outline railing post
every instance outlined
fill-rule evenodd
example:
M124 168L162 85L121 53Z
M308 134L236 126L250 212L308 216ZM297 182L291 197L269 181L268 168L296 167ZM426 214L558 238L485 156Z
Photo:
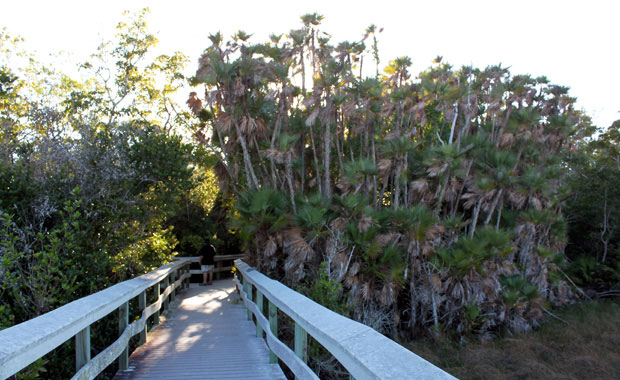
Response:
M76 360L76 371L82 368L91 358L90 333L90 326L88 326L77 334L76 334L75 338Z
M269 318L270 329L277 339L278 333L277 335L278 326L277 328L278 322L278 310L276 306L270 301L269 302L268 310ZM270 363L273 364L279 362L277 357L270 349Z
M264 307L263 302L263 296L261 292L260 292L257 287L256 294L256 303L261 314L262 316ZM257 337L262 339L263 337L263 332L262 328L258 322L258 318L257 317L256 326L256 335Z
M164 292L165 292L169 285L169 276L166 276L164 280ZM167 295L164 299L163 304L163 308L164 310L168 310L168 297Z
M296 355L303 360L304 363L307 363L308 359L307 344L307 333L296 321L295 325L294 346Z
M176 271L175 271L170 275L171 279L170 284L174 287L174 283L176 282ZM172 293L171 291L171 296L170 298L171 302L175 300L176 294L176 288L174 288L173 289Z
M247 280L244 275L243 281L246 294L248 301L252 301L252 286ZM247 311L247 316L248 320L252 320L252 313L249 308L246 307Z
M129 323L129 313L128 302L126 302L118 309L119 313L119 335L123 334ZM128 347L127 345L121 354L120 353L119 360L119 370L124 370L128 369Z
M143 313L146 307L146 302L147 300L146 295L146 291L143 291L139 296L139 309L141 314ZM146 343L147 331L147 324L145 320L145 324L143 329L140 333L140 339L139 344L141 345L145 343Z
M188 262L187 267L187 271L189 275L186 280L187 282L187 288L189 288L191 283L191 262Z
M159 323L160 311L158 310L160 309L156 310L154 314L153 323L154 325L158 325ZM159 283L155 284L155 295L158 302L159 300L161 291L160 287L160 283L158 282Z

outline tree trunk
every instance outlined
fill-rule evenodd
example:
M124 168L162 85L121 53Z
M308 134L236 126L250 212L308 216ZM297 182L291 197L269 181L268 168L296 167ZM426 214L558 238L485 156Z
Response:
M247 145L244 136L242 135L237 121L236 120L232 123L234 124L238 139L241 144L243 152L244 162L246 172L246 176L248 184L253 185L254 189L259 189L260 187L255 173L253 167L247 147Z

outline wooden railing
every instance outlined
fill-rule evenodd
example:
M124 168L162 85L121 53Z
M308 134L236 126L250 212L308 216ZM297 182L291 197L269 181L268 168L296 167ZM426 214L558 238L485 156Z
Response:
M374 379L407 379L412 380L449 379L454 380L454 377L367 326L349 319L331 311L278 282L267 277L240 260L235 260L237 270L236 281L238 289L248 311L248 320L255 316L257 337L265 338L270 350L270 363L277 363L279 358L295 375L296 379L307 380L316 380L320 378L307 366L308 357L307 340L308 334L333 355L346 369L351 377L359 380ZM294 322L294 351L278 339L278 310L289 316ZM264 310L264 296L267 300L268 310Z
M223 273L230 272L234 265L224 265L226 261L233 261L237 259L244 258L246 254L234 254L232 255L218 255L214 256L215 266L214 272L217 278ZM195 257L185 257L192 262L199 263L199 257L197 256ZM203 272L199 269L192 269L190 274L200 274Z
M158 324L162 305L167 308L168 302L173 300L177 289L189 286L191 258L180 258L171 263L163 266L145 275L114 285L99 292L72 302L50 312L17 325L0 331L0 379L4 380L32 363L71 338L75 337L76 355L76 373L71 379L92 379L118 358L120 371L128 368L128 342L134 336L140 334L140 345L146 341L147 319L153 315L153 323ZM91 359L90 336L90 325L118 309L119 337L115 342ZM129 325L129 301L138 296L139 307L142 313L140 318ZM147 306L146 290L154 286L155 302Z

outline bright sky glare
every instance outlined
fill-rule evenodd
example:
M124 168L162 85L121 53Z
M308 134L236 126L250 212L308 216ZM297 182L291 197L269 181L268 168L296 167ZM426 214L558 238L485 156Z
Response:
M549 0L500 1L496 0L357 1L331 0L298 1L262 0L211 1L115 0L97 1L77 0L22 0L4 2L0 16L0 27L7 27L10 34L25 37L28 51L35 52L39 60L46 61L46 57L61 51L70 54L66 62L80 63L93 53L100 42L111 39L124 10L136 11L147 6L151 9L150 26L160 40L160 53L184 52L192 60L187 73L193 73L200 54L209 44L206 36L219 30L228 37L240 29L254 34L251 41L265 41L270 33L285 33L300 26L299 15L315 12L325 15L321 30L331 34L333 42L360 39L366 27L373 23L385 30L378 36L382 63L399 56L410 56L413 61L412 73L416 74L430 65L434 56L441 55L446 62L458 67L471 64L481 68L499 63L510 67L513 74L545 75L554 83L571 87L570 94L578 98L578 107L584 108L598 126L605 127L620 118L620 21L620 2L616 0L563 1Z

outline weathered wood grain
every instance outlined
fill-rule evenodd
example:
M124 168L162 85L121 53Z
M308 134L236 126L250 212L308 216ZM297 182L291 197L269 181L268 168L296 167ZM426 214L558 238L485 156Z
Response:
M322 306L282 284L267 277L240 260L235 260L235 266L247 281L259 291L272 303L332 354L356 379L363 380L378 379L443 380L455 380L456 378L369 327L340 315ZM304 370L297 371L296 365L290 366L279 352L278 341L274 340L274 335L267 333L267 342L272 351L300 378L307 376ZM262 321L255 304L244 297L248 307L257 317L257 321L264 324L263 329L267 331L267 321ZM284 354L289 355L290 349Z
M252 322L248 321L244 308L238 300L232 280L214 281L214 285L204 287L193 285L179 294L177 307L172 310L166 321L149 333L148 342L136 350L130 357L128 370L117 372L115 380L160 379L176 379L189 380L196 379L241 380L286 379L277 364L269 364L269 351L263 339L256 338L256 329Z

